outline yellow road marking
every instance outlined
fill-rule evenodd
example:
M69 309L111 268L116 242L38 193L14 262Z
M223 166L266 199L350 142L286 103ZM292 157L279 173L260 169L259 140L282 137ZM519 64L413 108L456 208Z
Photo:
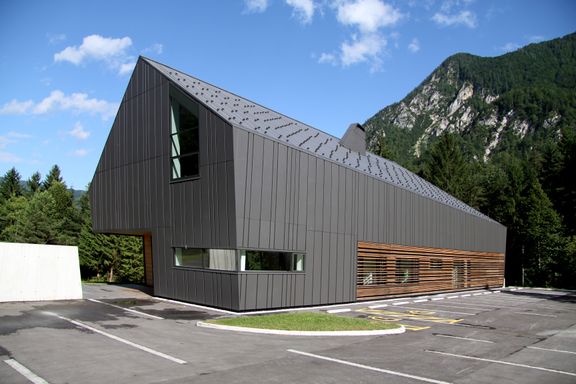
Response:
M405 327L406 330L415 331L426 330L432 328L429 326L419 326L397 323ZM368 318L372 320L379 321L388 322L393 321L395 322L399 319L395 318L387 318L379 316L369 316Z
M425 311L414 311L400 312L384 310L366 309L360 309L355 311L357 312L378 315L388 318L395 319L392 321L403 320L401 319L408 320L424 321L445 324L456 324L462 321L464 319L450 319L434 316L435 312Z

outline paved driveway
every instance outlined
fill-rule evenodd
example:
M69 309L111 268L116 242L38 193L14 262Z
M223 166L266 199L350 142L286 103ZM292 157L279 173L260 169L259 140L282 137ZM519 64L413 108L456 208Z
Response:
M104 383L224 383L383 383L576 383L576 295L568 292L530 289L497 292L480 291L356 304L329 308L343 316L362 316L384 321L395 320L407 326L408 331L403 335L375 337L293 337L236 333L196 327L196 321L222 315L220 311L159 300L137 289L103 285L85 286L85 301L0 304L0 383Z

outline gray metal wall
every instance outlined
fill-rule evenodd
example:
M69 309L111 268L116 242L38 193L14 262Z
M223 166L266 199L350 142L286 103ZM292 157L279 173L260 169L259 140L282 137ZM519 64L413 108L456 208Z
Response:
M91 186L94 228L98 232L152 234L154 285L155 295L239 310L355 301L356 241L365 241L481 251L504 252L506 231L501 225L466 213L285 145L241 128L233 127L200 104L200 179L170 183L169 106L170 82L141 59L135 69L103 152ZM192 270L174 266L172 247L237 248L300 251L306 252L305 272L237 272Z
M249 309L289 305L310 305L354 301L356 293L356 253L357 241L364 241L479 251L505 252L506 229L500 224L471 215L337 164L314 156L259 135L239 128L234 128L234 167L236 194L236 224L238 247L247 248L303 251L307 254L305 273L272 273L244 274L240 276L240 309Z
M93 225L95 231L107 233L152 233L154 289L156 295L228 308L238 308L238 276L234 273L215 271L197 271L175 268L171 247L186 247L236 248L234 185L232 147L232 127L200 104L199 111L200 125L209 129L200 129L200 179L192 181L170 183L169 104L169 82L158 72L140 59L135 69L123 99L103 152L91 185Z

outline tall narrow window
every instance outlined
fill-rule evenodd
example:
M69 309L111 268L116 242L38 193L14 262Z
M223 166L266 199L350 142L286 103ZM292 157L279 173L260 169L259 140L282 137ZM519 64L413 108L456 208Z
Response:
M182 96L176 98L173 93L170 98L171 112L171 179L175 180L196 177L199 175L199 132L198 105Z

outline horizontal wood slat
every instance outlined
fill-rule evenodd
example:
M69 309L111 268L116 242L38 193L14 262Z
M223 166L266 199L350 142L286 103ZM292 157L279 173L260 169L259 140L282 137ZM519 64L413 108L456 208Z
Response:
M357 299L373 298L390 295L456 290L470 288L481 288L502 286L504 281L504 253L478 252L450 249L419 247L377 243L358 242L357 273Z

